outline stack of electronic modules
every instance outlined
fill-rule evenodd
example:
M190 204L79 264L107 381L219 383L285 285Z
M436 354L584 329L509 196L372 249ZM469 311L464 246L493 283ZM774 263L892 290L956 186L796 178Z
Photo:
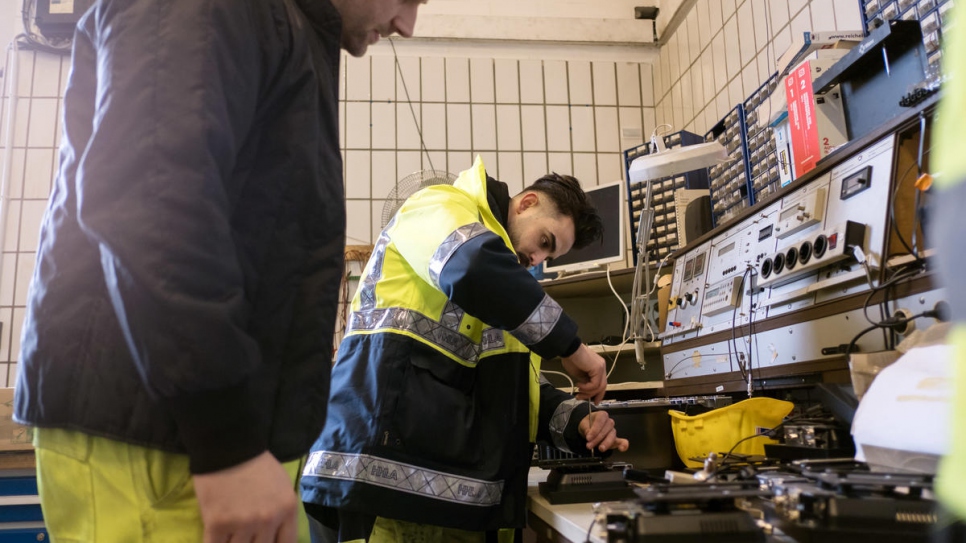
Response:
M863 15L864 30L868 33L882 22L898 19L919 21L921 25L924 44L930 70L939 73L942 54L941 47L941 40L949 25L949 11L953 6L953 0L859 0L860 5Z
M724 162L709 168L709 177L713 222L716 227L725 223L753 203L751 198L748 150L746 143L746 126L744 104L738 104L705 135L706 142L716 140L728 150L728 159Z

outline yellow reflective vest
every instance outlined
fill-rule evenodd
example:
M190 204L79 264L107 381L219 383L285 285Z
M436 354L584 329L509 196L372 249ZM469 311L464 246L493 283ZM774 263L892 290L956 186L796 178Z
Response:
M428 187L411 197L380 235L354 297L348 326L333 373L326 428L313 448L303 478L303 501L390 518L470 530L486 530L524 526L527 476L537 427L543 425L553 441L566 449L565 430L589 411L569 396L539 382L539 356L558 356L576 340L576 325L517 261L507 230L488 200L486 171L480 159L453 184Z

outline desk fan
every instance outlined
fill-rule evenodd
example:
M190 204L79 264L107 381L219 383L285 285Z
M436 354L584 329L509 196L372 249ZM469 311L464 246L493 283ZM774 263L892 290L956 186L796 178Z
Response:
M445 171L427 169L414 172L400 179L386 197L381 216L381 227L385 228L405 201L413 194L424 188L435 185L451 184L456 180L456 175Z

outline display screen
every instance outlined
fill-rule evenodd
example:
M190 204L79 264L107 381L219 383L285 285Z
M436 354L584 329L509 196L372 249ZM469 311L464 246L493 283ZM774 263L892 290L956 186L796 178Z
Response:
M695 257L693 277L697 277L704 273L705 253L702 253Z
M603 222L604 231L601 240L580 249L574 249L562 256L547 262L543 268L548 272L570 272L586 270L618 261L622 261L625 257L624 232L625 228L624 221L626 203L623 196L623 181L585 189L586 193L596 207Z
M759 236L758 240L761 241L768 238L772 236L773 230L773 225L768 225L767 227L763 228L759 231Z
M799 205L795 205L795 206L782 211L780 215L780 221L786 221L797 214L801 211Z

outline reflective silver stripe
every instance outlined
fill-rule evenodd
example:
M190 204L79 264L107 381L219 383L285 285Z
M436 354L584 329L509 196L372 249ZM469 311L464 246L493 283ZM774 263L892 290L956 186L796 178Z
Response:
M493 350L501 349L505 347L505 341L502 329L488 328L482 331L482 351L485 352Z
M389 308L353 312L350 316L349 326L351 330L363 330L372 331L380 329L393 329L412 333L465 361L471 364L477 363L482 350L481 345L476 344L467 337L454 330L448 329L437 322L415 311L401 308Z
M439 288L439 276L443 268L453 254L460 246L476 236L489 232L481 223L471 223L458 228L449 235L439 246L429 262L429 275L434 285Z
M476 344L469 338L458 331L465 314L460 307L450 301L445 305L439 323L417 311L401 308L391 308L377 309L375 289L382 276L386 249L390 242L387 232L394 225L394 218L380 235L373 249L370 272L363 280L360 290L360 309L351 313L347 327L347 333L358 330L373 331L380 329L393 329L412 333L473 366L477 363L482 352L505 348L503 333L500 329L488 328L483 331L480 344ZM478 223L461 228L465 240L489 231ZM446 241L433 258L438 258ZM456 249L457 245L452 245L452 250Z
M559 404L552 416L549 425L549 429L552 440L556 448L568 453L572 453L568 446L564 437L564 432L570 420L572 414L575 408L583 402L580 400L574 399L570 399Z
M451 301L447 301L440 318L440 322L441 326L454 331L458 331L464 315L465 313L461 308Z
M370 270L370 274L363 279L360 289L360 309L364 311L374 309L376 304L375 299L375 288L382 275L386 249L390 241L389 237L387 233L393 226L395 222L395 216L382 231L373 249L371 257L372 265Z
M458 326L463 311L453 304L449 304L459 312L460 316L458 320L455 313L444 313L445 324L437 322L416 311L400 308L375 309L367 311L358 311L350 313L348 329L352 331L364 330L371 331L382 329L393 329L413 333L428 342L448 352L471 365L475 365L479 360L481 353L504 348L505 344L502 331L491 327L483 331L481 343L477 344L454 328L449 326L454 320Z
M494 482L458 476L369 455L340 453L324 451L311 453L302 476L314 476L361 482L440 500L462 504L480 506L491 506L500 504L504 484L503 480Z
M558 303L546 294L540 303L523 324L509 333L527 345L535 345L544 339L551 331L557 323L562 313L562 309Z

